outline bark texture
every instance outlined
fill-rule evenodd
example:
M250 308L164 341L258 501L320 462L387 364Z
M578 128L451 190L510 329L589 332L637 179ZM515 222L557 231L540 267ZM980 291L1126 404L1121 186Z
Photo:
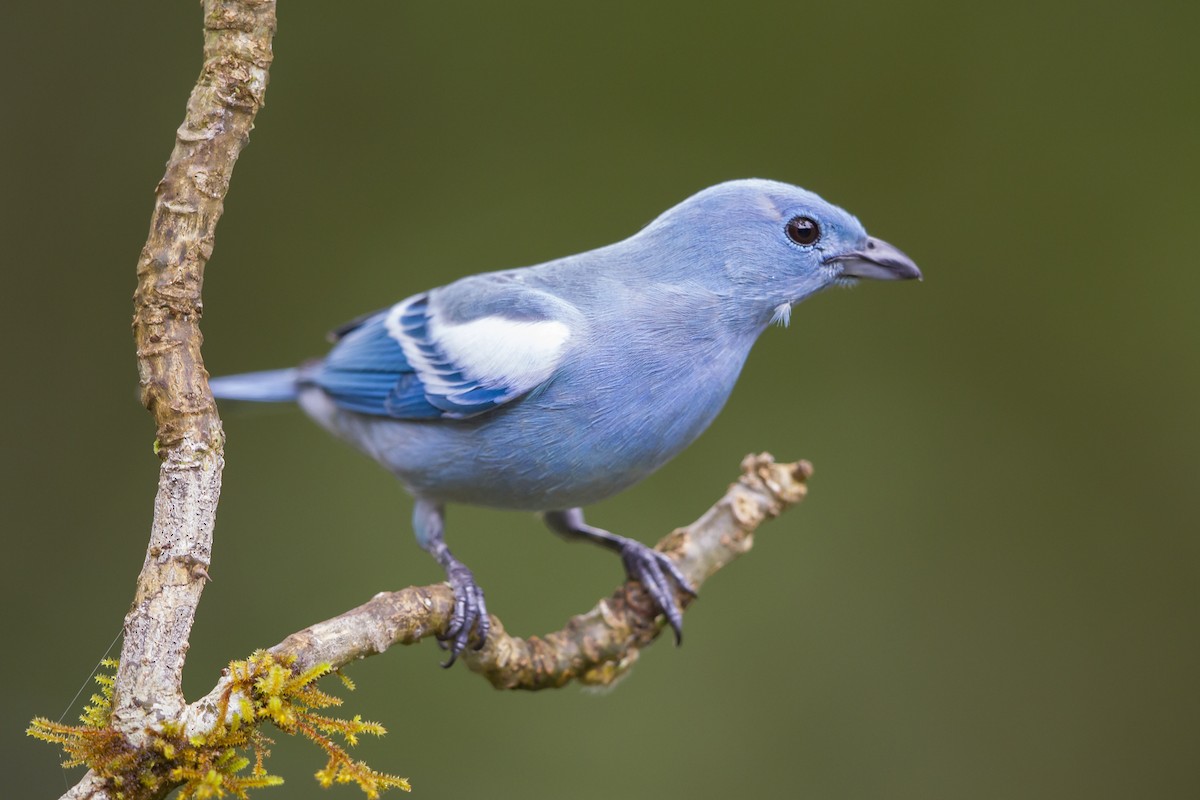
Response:
M232 171L263 103L275 29L275 0L206 0L204 4L204 63L186 109L164 177L158 185L148 238L138 261L133 326L142 399L157 425L155 448L162 459L150 541L133 603L124 624L124 641L114 689L113 724L137 744L145 729L167 719L178 719L186 704L181 691L182 670L195 610L207 578L215 513L221 485L223 435L200 354L201 286ZM90 772L68 797L103 797L102 784Z

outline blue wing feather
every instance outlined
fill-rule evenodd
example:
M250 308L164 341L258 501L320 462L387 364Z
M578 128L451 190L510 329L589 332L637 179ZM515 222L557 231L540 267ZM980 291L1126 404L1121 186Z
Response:
M494 290L494 278L481 276L441 289L436 302L429 293L419 294L389 309L359 319L337 329L340 337L323 362L306 374L306 380L322 388L339 407L359 413L403 419L466 418L490 411L537 388L546 377L531 378L527 367L511 375L497 373L494 369L481 373L477 363L472 369L469 355L464 366L448 355L439 336L445 327L491 317L511 319L505 309L522 312L515 318L523 324L539 319L554 320L561 302L527 290L515 294L506 305ZM478 316L463 316L461 307L448 312L445 306L448 291L452 302L457 295L491 302L481 303ZM502 280L497 285L511 292L514 287ZM447 324L443 316L450 312L455 320ZM439 308L436 321L433 306Z
M322 388L339 407L359 413L403 419L461 418L475 415L495 408L511 390L508 386L483 387L468 379L457 365L450 363L436 343L430 340L427 316L428 295L421 295L410 302L400 318L401 331L428 361L430 370L441 380L459 389L454 399L430 393L406 357L399 343L388 329L386 321L390 309L341 328L341 337L318 368L307 379Z
M398 342L390 336L385 323L386 311L360 322L356 327L344 333L317 370L312 373L310 380L324 390L338 406L359 413L400 418L423 419L440 417L444 413L427 401L423 385L408 362Z

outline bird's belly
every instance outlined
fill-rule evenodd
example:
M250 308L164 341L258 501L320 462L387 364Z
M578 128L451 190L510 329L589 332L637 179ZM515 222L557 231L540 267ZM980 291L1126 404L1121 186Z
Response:
M603 394L585 403L564 404L550 392L472 420L403 421L362 415L339 409L318 390L303 393L300 405L323 426L362 449L395 474L413 494L434 501L536 511L586 506L622 491L651 474L689 445L711 423L728 395L726 391L682 407L665 403L642 403L632 412L628 403L606 403Z
M620 430L600 420L567 416L510 414L484 425L404 424L410 437L406 443L380 458L415 494L442 501L535 511L586 506L622 491L651 474L690 444L708 422L681 436L677 430Z

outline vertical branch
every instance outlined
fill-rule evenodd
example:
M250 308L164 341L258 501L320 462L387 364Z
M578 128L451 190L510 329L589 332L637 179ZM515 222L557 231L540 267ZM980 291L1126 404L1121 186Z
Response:
M156 449L162 460L150 541L132 607L125 620L125 635L115 687L113 724L136 742L145 726L180 716L185 704L181 689L182 669L195 612L207 575L223 462L223 434L201 357L201 286L233 167L247 141L266 89L275 23L275 0L204 0L204 65L193 90L164 176L158 186L149 235L138 262L133 325L143 403L154 416L157 427Z

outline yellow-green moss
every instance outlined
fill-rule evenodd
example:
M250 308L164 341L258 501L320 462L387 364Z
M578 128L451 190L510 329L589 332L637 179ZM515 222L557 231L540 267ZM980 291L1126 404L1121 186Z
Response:
M220 698L217 710L218 726L205 734L186 737L179 723L164 723L162 730L148 731L149 746L137 748L111 726L112 675L100 674L95 677L101 692L92 696L80 719L81 725L71 726L36 717L26 732L31 736L61 745L67 756L63 766L87 766L108 780L116 800L131 800L178 786L180 798L248 797L247 790L281 784L282 778L267 773L263 765L272 742L257 728L260 721L269 720L283 733L304 735L321 747L329 760L314 776L324 787L335 783L356 783L370 799L389 788L411 789L406 779L374 771L362 761L353 761L342 745L332 739L336 734L352 747L362 734L384 735L384 727L356 716L349 720L326 716L316 710L340 705L342 700L317 688L315 682L333 670L325 663L297 673L292 668L294 659L280 658L260 650L243 661L231 662L228 672L230 679ZM102 666L115 670L117 663L107 659ZM353 683L343 676L343 683L352 691Z

